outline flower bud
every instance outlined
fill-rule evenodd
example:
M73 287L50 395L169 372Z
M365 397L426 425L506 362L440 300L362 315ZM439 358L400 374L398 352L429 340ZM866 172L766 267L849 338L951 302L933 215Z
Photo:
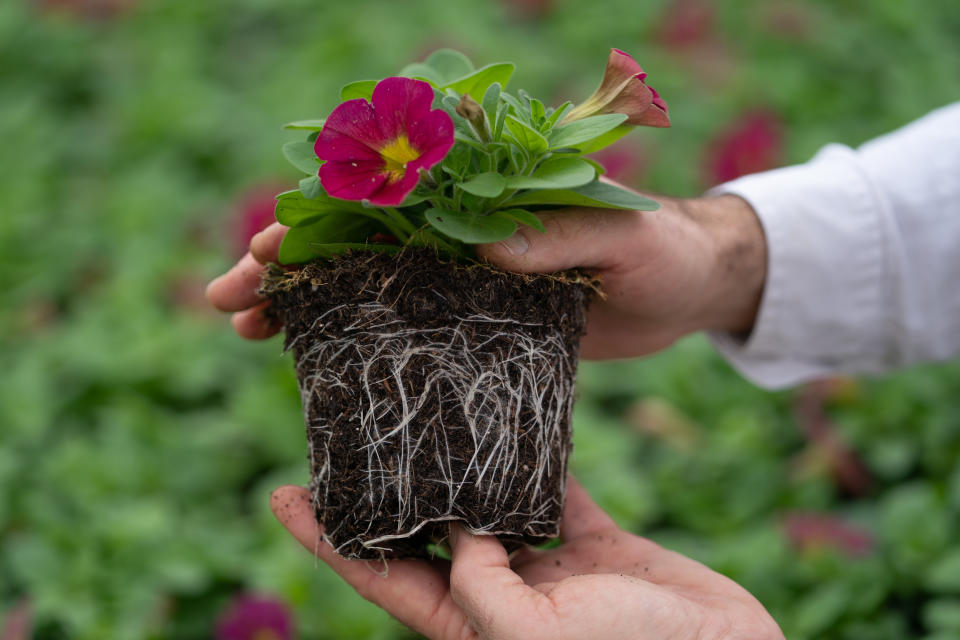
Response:
M482 106L470 97L469 94L464 94L461 98L455 109L456 113L468 121L476 134L485 143L489 143L492 137L488 119L485 111Z

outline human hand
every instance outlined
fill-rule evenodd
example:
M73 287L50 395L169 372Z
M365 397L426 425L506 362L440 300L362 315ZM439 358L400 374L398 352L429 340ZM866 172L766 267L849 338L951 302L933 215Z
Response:
M275 490L270 505L277 518L307 550L314 552L362 595L414 630L434 640L468 639L529 640L549 639L634 640L783 639L781 631L759 602L733 581L688 558L621 530L572 477L568 482L560 546L547 551L525 548L510 557L494 536L474 536L456 525L451 526L452 562L405 559L389 561L385 572L377 573L363 561L342 559L320 538L322 530L316 522L308 490L289 485Z
M588 359L620 358L641 355L664 348L682 336L705 328L747 333L753 325L765 279L766 245L761 225L747 203L734 195L684 200L658 197L662 207L656 212L635 212L572 208L538 213L548 232L543 234L524 227L505 242L478 246L478 255L504 268L522 272L546 272L581 267L600 275L606 298L591 305L587 331L581 343L581 354ZM232 321L237 332L247 339L263 339L280 330L261 313L265 303L256 295L263 264L274 261L286 227L275 224L251 240L251 250L230 271L210 284L207 297L221 310L237 312Z

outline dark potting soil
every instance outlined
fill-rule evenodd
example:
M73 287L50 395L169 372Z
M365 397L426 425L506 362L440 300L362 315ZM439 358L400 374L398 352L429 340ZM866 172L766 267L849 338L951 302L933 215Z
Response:
M576 271L547 277L512 274L484 265L465 265L442 261L430 250L408 249L396 255L356 252L290 272L271 269L261 290L273 300L271 310L286 327L286 347L294 351L306 422L315 510L328 541L345 557L370 558L428 555L427 544L446 538L449 520L459 520L472 530L496 534L510 547L541 542L558 534L570 445L573 384L592 280Z

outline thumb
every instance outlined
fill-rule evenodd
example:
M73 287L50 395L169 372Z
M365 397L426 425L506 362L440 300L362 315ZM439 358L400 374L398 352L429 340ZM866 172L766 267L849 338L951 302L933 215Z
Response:
M552 602L542 593L526 585L521 577L511 570L506 550L496 537L489 535L474 535L452 522L450 529L450 541L452 552L450 579L451 596L466 616L472 628L482 637L513 638L551 637L542 617L545 606L552 607ZM531 625L535 625L537 634L529 633Z
M562 210L541 212L537 214L546 229L545 233L522 225L513 236L501 242L476 246L478 256L508 270L524 273L539 272L550 272L579 267L602 270L614 267L624 254L623 249L629 245L629 238L639 220L640 212L581 208L567 208Z

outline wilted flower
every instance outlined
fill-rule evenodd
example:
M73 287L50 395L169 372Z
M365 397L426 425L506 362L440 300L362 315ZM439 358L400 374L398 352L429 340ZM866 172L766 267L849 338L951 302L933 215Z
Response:
M633 58L621 50L611 49L603 79L600 86L591 97L571 110L561 121L561 125L590 116L615 113L627 114L626 124L660 127L670 127L667 104L654 89L644 83L647 75Z
M710 184L725 182L747 174L763 171L774 168L780 164L783 148L782 129L778 118L772 113L765 111L754 111L747 113L719 134L708 146L705 169L706 173L706 181Z
M421 170L427 170L442 160L454 143L452 119L443 110L431 110L434 94L430 85L422 81L399 77L390 77L379 82L374 89L371 103L363 99L349 100L341 104L331 113L315 143L315 153L324 163L319 170L320 181L329 195L346 200L368 200L375 206L398 206L418 183Z
M234 599L218 621L216 628L216 640L290 640L293 636L293 624L291 614L283 603L274 599L260 596L242 595Z

